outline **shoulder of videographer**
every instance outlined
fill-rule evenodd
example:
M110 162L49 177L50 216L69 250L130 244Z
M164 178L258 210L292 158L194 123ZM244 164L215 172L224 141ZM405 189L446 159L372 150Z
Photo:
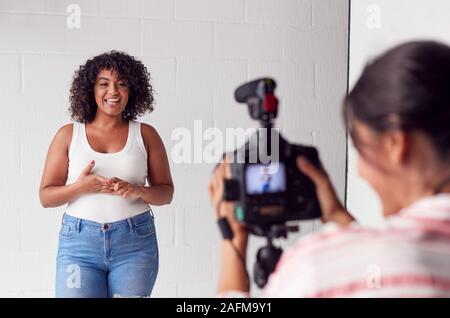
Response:
M231 178L230 165L225 158L216 168L213 172L208 188L212 206L218 219L225 217L227 220L233 233L233 238L231 242L224 239L221 244L221 271L219 279L219 294L223 294L230 290L248 293L250 285L246 271L245 264L245 260L248 238L248 232L245 226L236 220L233 212L235 207L232 202L223 201L224 187L224 180ZM300 171L310 178L314 183L318 199L322 212L322 222L333 222L340 226L345 226L354 221L353 217L347 212L339 200L327 173L322 169L316 167L304 157L300 156L297 159L297 165Z

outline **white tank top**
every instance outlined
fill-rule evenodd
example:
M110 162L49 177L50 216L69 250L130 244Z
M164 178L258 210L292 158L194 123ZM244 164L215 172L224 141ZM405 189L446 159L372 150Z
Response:
M90 161L95 160L95 165L91 173L108 178L117 177L134 185L143 186L146 184L147 172L147 156L140 129L141 123L129 120L129 125L127 141L123 149L118 152L112 153L101 153L92 149L87 139L85 124L81 123L75 122L73 128L73 135L68 154L69 158L68 179L67 184L74 183ZM149 204L141 199L125 199L118 195L114 195L105 193L92 193L85 194L74 200L69 202L66 211L67 214L79 218L101 223L108 223L123 220L137 215L150 209Z

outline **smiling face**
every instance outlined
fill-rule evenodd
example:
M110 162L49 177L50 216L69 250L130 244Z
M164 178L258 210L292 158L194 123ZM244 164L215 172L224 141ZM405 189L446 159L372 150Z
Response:
M129 89L125 80L119 78L116 71L104 69L98 73L94 88L95 100L99 110L108 115L113 116L119 116L125 110L129 96Z

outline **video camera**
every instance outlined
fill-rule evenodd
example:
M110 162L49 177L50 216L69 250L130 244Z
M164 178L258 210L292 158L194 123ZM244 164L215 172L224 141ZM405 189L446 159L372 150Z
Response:
M224 201L234 201L234 208L235 218L246 226L250 233L266 237L268 241L267 246L259 250L255 266L254 277L257 284L260 288L266 284L268 276L273 270L282 252L280 248L273 246L272 239L280 237L286 237L288 231L297 231L299 226L290 226L285 223L294 220L304 220L318 218L322 215L315 191L315 187L310 179L300 172L296 164L297 157L301 155L320 168L320 163L316 148L301 145L291 144L282 137L272 126L278 112L278 101L274 94L276 84L274 80L269 78L262 78L243 84L235 90L235 98L237 102L247 104L250 117L261 122L261 128L241 147L232 153L233 159L230 164L232 178L224 181ZM265 159L261 154L267 155Z

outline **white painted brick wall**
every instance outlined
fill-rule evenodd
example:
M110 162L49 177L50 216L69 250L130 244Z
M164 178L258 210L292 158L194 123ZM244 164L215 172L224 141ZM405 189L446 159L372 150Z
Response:
M273 25L237 24L214 23L214 40L215 45L214 50L215 56L222 58L236 58L259 59L270 59L281 60L282 54L282 44L281 27Z
M159 57L197 56L207 57L212 55L213 49L213 28L212 23L192 21L179 21L167 20L163 21L147 20L143 20L142 38L143 54L148 56Z
M3 52L18 52L22 53L29 52L52 52L64 50L65 20L64 16L28 14L0 13L0 50Z
M264 24L276 24L284 26L289 25L302 28L309 28L312 24L312 1L310 0L285 0L281 1L275 0L247 0L247 21L251 23Z
M169 154L174 144L170 134L176 127L186 127L192 133L195 119L202 120L203 129L215 126L223 131L228 127L258 127L257 123L249 119L246 107L233 101L233 91L242 82L260 76L273 76L280 84L277 93L281 102L280 115L276 123L288 140L316 145L341 197L344 191L345 173L345 136L341 122L339 102L346 90L348 0L342 0L38 0L0 0L0 83L2 99L0 122L0 141L2 145L0 191L0 297L53 297L54 274L58 228L64 208L43 209L39 204L38 189L44 161L49 143L59 127L69 121L67 111L68 93L73 72L92 55L111 49L124 50L142 59L151 73L156 95L155 112L141 119L157 127ZM161 258L160 272L154 291L154 297L195 297L214 296L219 266L219 238L207 194L207 183L214 163L177 164L170 162L176 189L173 203L169 206L154 207ZM66 8L69 3L79 3L82 12L81 29L67 29L66 24ZM319 222L302 222L302 232L291 237L283 246L292 243L295 238L318 228ZM252 238L249 250L249 267L253 267L254 255L264 240Z
M245 22L245 0L229 0L225 1L221 0L175 0L175 18L181 20L191 20L221 22L232 22L241 23Z
M82 9L82 13L86 15L98 15L99 9L99 2L90 0L79 0L75 1L69 0L24 0L16 1L2 0L0 3L0 11L4 12L13 13L53 14L66 14L67 6L74 3L78 4Z
M65 28L65 51L73 53L86 53L96 54L113 49L120 51L126 51L130 54L137 55L141 54L141 39L139 35L141 30L141 24L139 19L94 17L86 17L81 21L82 25L80 29L69 30Z
M166 19L173 19L174 5L174 1L172 0L165 1L157 0L129 0L125 1L119 0L100 0L100 15L105 16L137 17L143 18Z

